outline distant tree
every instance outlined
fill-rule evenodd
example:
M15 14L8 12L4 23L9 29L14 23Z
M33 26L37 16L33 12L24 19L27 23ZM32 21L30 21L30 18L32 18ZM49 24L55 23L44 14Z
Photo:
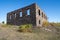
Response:
M2 21L2 24L4 24L4 21Z

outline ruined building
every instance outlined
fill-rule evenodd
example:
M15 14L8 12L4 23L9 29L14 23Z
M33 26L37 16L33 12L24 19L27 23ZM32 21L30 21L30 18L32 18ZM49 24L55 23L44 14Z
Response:
M11 12L7 13L7 24L18 25L28 24L32 24L34 26L42 26L44 20L47 20L47 17L43 11L38 7L36 3L32 4L28 6L21 8Z

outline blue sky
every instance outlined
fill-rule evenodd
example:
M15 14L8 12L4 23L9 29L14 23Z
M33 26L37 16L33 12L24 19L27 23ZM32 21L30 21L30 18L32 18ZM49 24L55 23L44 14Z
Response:
M0 0L0 23L3 21L7 22L6 21L6 19L7 13L20 8L24 7L33 3L37 3L38 6L44 11L48 18L48 21L51 22L60 22L60 0Z

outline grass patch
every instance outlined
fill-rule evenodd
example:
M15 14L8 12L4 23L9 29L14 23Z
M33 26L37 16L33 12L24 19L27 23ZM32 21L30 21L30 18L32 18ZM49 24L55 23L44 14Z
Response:
M24 25L20 25L19 27L19 31L22 32L31 32L32 25L30 24L26 24Z

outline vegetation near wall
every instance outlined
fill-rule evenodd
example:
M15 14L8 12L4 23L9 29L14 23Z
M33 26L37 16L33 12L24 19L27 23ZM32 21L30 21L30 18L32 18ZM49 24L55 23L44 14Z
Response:
M43 26L42 24L43 27L52 26L57 26L55 27L60 26L60 23L56 22L57 23L53 22L43 21Z
M24 24L26 25L22 25L19 27L19 31L22 32L31 32L32 25L30 24Z
M47 21L43 21L43 22L42 26L45 27L49 26L49 22Z

